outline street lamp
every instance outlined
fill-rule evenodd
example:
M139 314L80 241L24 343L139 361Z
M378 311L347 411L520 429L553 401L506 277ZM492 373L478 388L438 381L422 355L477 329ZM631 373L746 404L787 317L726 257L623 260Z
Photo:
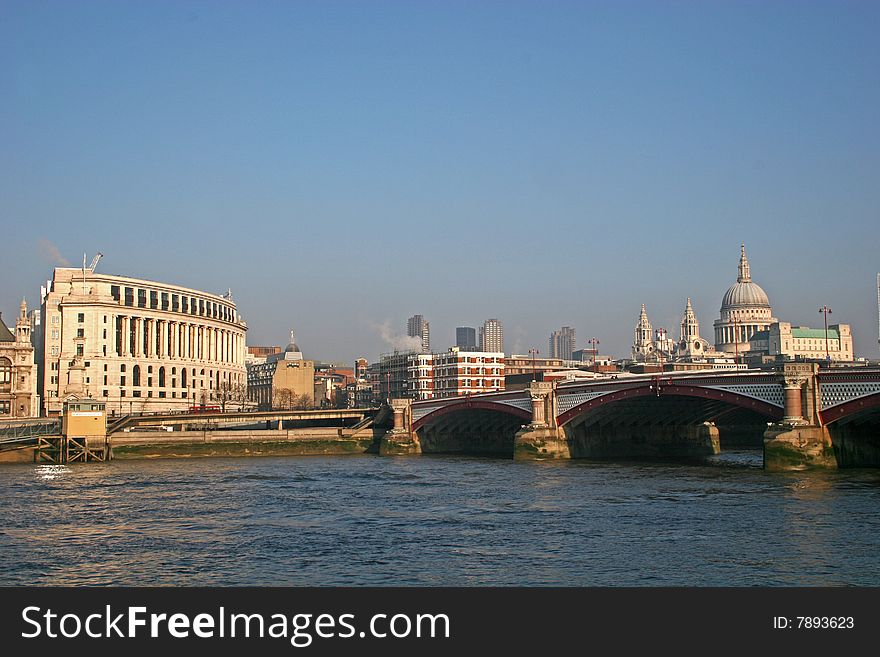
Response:
M595 337L587 341L592 344L593 360L593 364L595 367L598 354L597 345L601 342Z
M830 354L829 346L828 329L828 325L827 316L832 313L832 309L827 306L828 305L823 305L818 312L823 314L824 316L825 343L826 349L826 358L829 362L831 361Z
M532 381L536 381L536 355L540 352L534 348L530 348L528 351L532 358L533 372L532 371L533 377Z

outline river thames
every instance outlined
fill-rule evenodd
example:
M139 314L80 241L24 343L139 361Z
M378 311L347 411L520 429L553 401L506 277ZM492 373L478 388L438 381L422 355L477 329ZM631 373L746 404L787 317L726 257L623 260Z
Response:
M693 464L566 461L538 463L484 458L430 456L397 459L372 456L174 459L61 466L28 464L0 466L0 585L290 585L574 585L578 586L733 585L880 585L880 470L772 473L762 471L760 451L736 451Z

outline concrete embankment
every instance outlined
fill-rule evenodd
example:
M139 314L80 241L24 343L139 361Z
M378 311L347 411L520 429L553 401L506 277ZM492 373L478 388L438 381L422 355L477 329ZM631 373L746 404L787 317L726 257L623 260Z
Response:
M219 431L215 430L166 432L162 431L136 432L121 432L111 435L112 459L139 459L185 457L313 455L337 455L378 453L378 439L385 430L364 429L356 430L330 427L292 429ZM0 463L35 462L35 448L28 447L20 449L0 452Z
M362 430L358 432L339 428L323 427L306 429L227 431L141 432L126 432L115 434L112 439L113 459L131 459L173 457L240 456L313 455L332 455L361 454L375 451L375 438L372 430Z

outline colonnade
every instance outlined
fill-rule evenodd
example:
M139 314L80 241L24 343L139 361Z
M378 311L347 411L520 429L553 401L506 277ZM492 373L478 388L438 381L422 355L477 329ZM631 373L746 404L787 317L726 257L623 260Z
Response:
M174 358L200 360L236 365L244 365L244 334L236 331L187 322L125 315L120 315L113 318L118 324L119 337L116 341L116 355L124 357L149 358Z
M744 324L737 322L736 325L723 326L716 328L716 343L720 344L747 343L753 334L764 329L760 324Z

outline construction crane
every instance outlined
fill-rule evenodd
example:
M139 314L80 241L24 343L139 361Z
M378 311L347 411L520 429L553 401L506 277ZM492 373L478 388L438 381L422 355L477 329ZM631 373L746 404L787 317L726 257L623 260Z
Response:
M98 252L93 258L89 267L89 271L94 272L99 260L103 257L102 253Z

